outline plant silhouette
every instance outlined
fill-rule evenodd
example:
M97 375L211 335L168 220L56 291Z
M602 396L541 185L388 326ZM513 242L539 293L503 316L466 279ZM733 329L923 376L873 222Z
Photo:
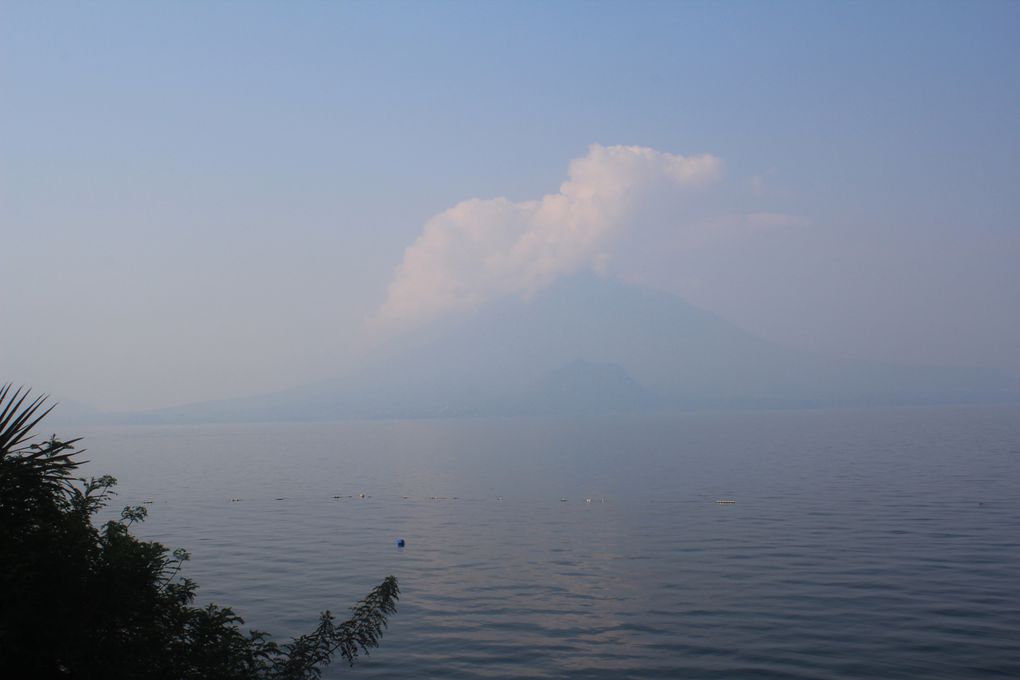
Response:
M377 646L400 594L396 578L389 576L352 609L351 618L340 622L327 610L315 630L281 645L263 631L242 632L243 619L226 606L194 607L196 584L180 573L189 553L132 536L130 526L146 518L145 506L125 507L118 519L95 527L91 518L111 501L116 480L110 476L83 478L74 476L82 462L77 439L34 441L33 431L53 407L45 408L46 396L29 398L29 390L0 386L0 665L5 677L24 678L223 680L299 680L319 678L323 669L338 654L352 665L359 654Z

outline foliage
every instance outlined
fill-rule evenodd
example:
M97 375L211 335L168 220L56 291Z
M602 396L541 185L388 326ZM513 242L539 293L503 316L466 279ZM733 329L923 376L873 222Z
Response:
M400 593L395 577L389 576L353 609L351 618L338 624L330 611L323 612L317 629L280 646L261 631L242 632L243 620L226 606L192 607L197 585L179 573L189 554L132 536L130 526L145 519L145 507L125 507L119 520L94 527L91 517L110 502L116 480L109 476L88 479L73 477L81 463L76 439L33 442L32 430L51 409L42 410L46 397L28 400L29 392L6 385L0 388L0 668L5 677L199 680L316 679L338 653L352 665L359 654L377 646Z

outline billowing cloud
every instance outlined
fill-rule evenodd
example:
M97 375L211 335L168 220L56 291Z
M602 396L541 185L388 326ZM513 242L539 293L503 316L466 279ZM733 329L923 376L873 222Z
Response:
M700 187L721 177L721 160L711 155L681 156L643 147L592 145L585 156L571 161L567 178L557 192L532 201L516 202L503 198L466 200L428 220L421 235L407 250L388 291L388 296L373 322L386 327L403 326L431 320L446 313L470 309L490 299L509 294L530 294L552 283L558 277L605 263L612 240L633 226L632 219L643 197L660 187Z

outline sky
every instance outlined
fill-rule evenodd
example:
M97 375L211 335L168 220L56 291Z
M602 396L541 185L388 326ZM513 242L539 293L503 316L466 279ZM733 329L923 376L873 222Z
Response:
M504 296L531 296L560 278L585 270L676 294L770 341L834 357L1020 371L1020 8L1016 2L747 3L739 2L410 2L0 2L0 360L0 378L103 409L134 410L276 390L341 374L383 337L471 314Z

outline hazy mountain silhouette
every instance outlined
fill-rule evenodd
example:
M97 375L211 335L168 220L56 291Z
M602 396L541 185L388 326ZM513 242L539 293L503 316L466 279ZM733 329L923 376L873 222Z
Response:
M516 411L535 414L556 413L591 414L633 411L656 405L656 396L643 387L619 364L575 360L543 374L530 392L526 392L521 399L516 400ZM511 411L514 405L508 405L507 411Z
M292 390L255 397L198 404L129 416L129 420L170 422L279 420L348 418L601 413L656 408L766 408L851 405L921 404L1011 400L1020 397L1018 380L986 370L883 365L828 359L777 345L747 333L715 314L696 308L678 297L590 275L581 275L560 282L528 299L508 298L456 322L445 321L389 341L344 377Z

